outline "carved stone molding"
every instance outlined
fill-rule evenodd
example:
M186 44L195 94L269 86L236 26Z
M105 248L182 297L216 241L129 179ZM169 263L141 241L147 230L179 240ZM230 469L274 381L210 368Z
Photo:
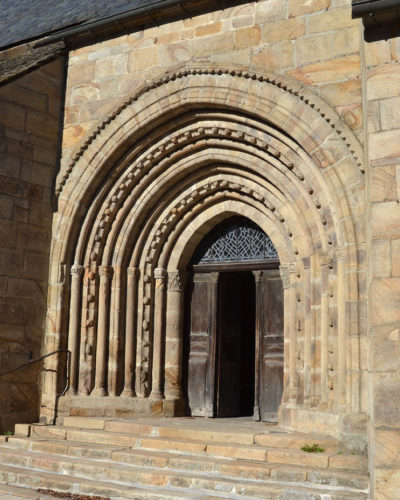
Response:
M181 200L172 208L170 212L160 224L151 243L150 244L148 253L146 257L146 262L150 263L152 259L151 252L154 254L154 248L163 244L163 237L174 224L177 219L181 218L182 214L182 208L185 207L190 208L190 203L195 201L193 197L192 193ZM272 205L270 203L265 197L251 189L249 189L241 185L223 180L219 180L217 181L209 182L199 187L198 194L195 198L196 200L201 196L210 196L214 193L223 188L239 192L262 203L266 208L272 212L275 212L275 207L271 210ZM280 222L284 223L284 218L280 217ZM280 212L276 211L276 215L278 216Z
M251 80L278 87L283 91L295 96L311 108L336 132L338 136L345 144L356 162L362 174L364 170L360 145L351 131L332 108L307 89L300 87L298 82L288 79L283 80L281 76L273 74L266 74L256 73L239 68L217 68L206 66L208 67L189 67L166 75L160 79L143 85L137 89L121 103L98 125L84 138L74 153L71 161L68 165L63 176L56 189L56 196L59 196L71 173L74 166L89 146L116 117L139 98L153 89L166 85L170 82L185 78L190 78L196 75L213 75L217 78L221 75L237 78ZM302 173L297 176L302 180ZM228 135L224 129L223 135Z

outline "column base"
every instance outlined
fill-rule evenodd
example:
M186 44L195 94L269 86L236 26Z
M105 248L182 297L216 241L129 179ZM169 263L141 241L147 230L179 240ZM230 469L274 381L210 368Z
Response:
M108 394L105 388L97 388L95 387L91 393L90 396L95 397L104 397L108 396Z
M123 418L150 417L177 417L186 416L186 403L184 399L172 399L151 400L151 398L111 396L106 397L93 395L93 391L90 396L73 396L65 395L60 398L58 413L59 416L65 416L69 415L76 416L99 417Z
M153 401L163 400L164 399L164 395L160 392L151 392L149 396L149 399Z
M182 398L177 399L167 399L163 400L163 416L170 417L186 416L186 401Z
M132 398L136 397L136 394L134 390L132 389L124 389L120 396L120 397L127 398Z

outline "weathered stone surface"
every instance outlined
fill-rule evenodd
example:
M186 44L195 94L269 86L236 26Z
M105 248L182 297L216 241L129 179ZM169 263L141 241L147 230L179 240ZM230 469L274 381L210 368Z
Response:
M76 406L62 410L76 415L129 416L137 412L154 416L178 413L182 374L179 315L159 329L174 328L174 335L159 343L171 359L159 363L153 343L155 326L153 274L162 259L186 268L195 245L189 237L201 238L224 213L240 213L262 225L276 244L282 265L293 263L294 297L285 289L285 393L280 416L282 422L304 430L337 433L343 418L368 413L372 425L397 427L393 415L398 409L391 399L397 388L400 256L399 209L399 40L391 33L387 39L364 43L362 22L352 19L350 0L262 0L173 19L84 45L70 53L66 86L62 162L57 182L58 202L55 206L47 336L42 345L40 337L46 301L52 186L57 160L61 73L46 67L15 85L0 89L0 218L0 313L5 322L0 329L0 340L10 346L11 356L0 348L0 367L40 349L50 350L77 342L74 373L81 383L76 389L91 390L100 371L111 398L85 406L79 396ZM131 304L126 298L126 268L116 266L103 302L99 293L101 257L114 263L136 259L140 274ZM126 429L151 444L156 427L94 420L81 422L89 440L94 438L89 429L119 433L126 445ZM22 394L34 403L34 391L24 375L13 397L0 390L0 404L15 415L22 410ZM200 435L228 459L234 439L247 444L248 435L227 432L221 444L205 431ZM52 419L56 382L54 372L45 371L43 418ZM167 439L181 441L191 454L190 430L164 430L163 446L176 446ZM84 284L71 289L70 270L76 256L85 267ZM144 405L116 405L109 400L118 398L124 381L129 400L134 388ZM396 482L394 470L377 478L381 496L390 495ZM372 449L386 449L385 436L372 427ZM159 399L148 403L147 397L158 379ZM129 319L135 318L133 340L125 341ZM289 452L267 451L277 460L289 460ZM174 477L175 485L189 485L187 478ZM316 474L315 481L331 481L330 477ZM177 399L162 400L163 389ZM365 436L365 429L357 429L360 444ZM58 364L51 359L45 366L56 370ZM132 380L123 380L128 372L136 370ZM83 446L77 454L93 453ZM141 89L131 102L126 97ZM166 296L160 310L169 307ZM216 487L210 479L207 489Z

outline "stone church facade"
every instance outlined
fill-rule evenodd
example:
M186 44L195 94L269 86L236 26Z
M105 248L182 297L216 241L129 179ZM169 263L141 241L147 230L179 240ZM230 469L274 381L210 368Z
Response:
M273 324L284 336L279 356L283 381L275 416L282 426L302 431L332 434L353 450L368 452L371 488L377 498L395 499L399 487L400 289L399 249L400 45L392 10L374 11L373 22L356 18L360 3L347 0L267 0L205 9L193 15L182 13L160 23L124 30L79 44L62 37L68 49L64 67L58 59L0 86L0 105L10 109L0 117L8 147L3 154L3 184L4 242L16 231L15 241L2 254L4 264L23 246L23 266L4 266L2 309L9 315L0 346L5 360L12 353L10 333L15 326L20 330L20 346L30 338L36 355L67 348L71 358L66 364L65 351L46 359L40 378L40 415L20 412L19 417L50 422L65 415L124 416L178 416L186 413L215 416L215 340L220 323L221 279L240 268L193 261L197 249L214 228L232 219L254 223L261 234L267 235L277 254L270 258L249 260L245 266L253 288L256 359L252 361L255 417L259 418L269 396L267 362L268 341L262 337L270 316L281 306L280 318ZM46 307L15 289L38 285L46 299ZM17 158L30 140L36 158ZM11 386L27 390L26 380L8 379ZM12 180L13 162L21 167L22 177ZM52 84L52 93L39 81L42 73ZM43 109L31 110L32 103L46 100ZM67 364L69 368L69 390L64 393ZM25 314L9 312L14 302ZM194 320L198 307L206 320ZM59 159L53 154L62 136ZM21 99L33 90L36 100ZM280 305L268 299L280 293ZM13 151L11 138L21 142ZM35 402L35 392L30 388L30 402ZM6 198L15 208L7 212ZM65 93L61 88L65 68ZM37 80L36 91L29 78Z

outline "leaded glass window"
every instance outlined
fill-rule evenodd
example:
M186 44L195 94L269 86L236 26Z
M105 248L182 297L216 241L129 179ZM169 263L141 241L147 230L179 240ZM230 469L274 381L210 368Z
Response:
M279 258L275 248L270 239L256 224L244 217L235 216L225 220L219 224L203 238L196 251L191 262L197 264L202 264L232 262L249 262L254 261L275 260Z

